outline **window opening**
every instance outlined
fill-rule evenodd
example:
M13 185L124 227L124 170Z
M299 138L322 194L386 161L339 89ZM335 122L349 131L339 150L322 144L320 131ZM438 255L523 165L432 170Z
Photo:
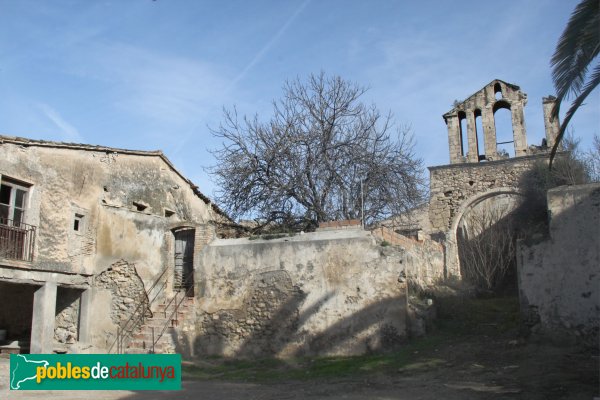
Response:
M83 231L83 225L84 215L76 213L74 219L73 230L77 232L79 232Z
M468 144L467 125L466 114L463 110L458 113L459 122L460 138L461 152L461 156L465 157L468 152Z
M475 127L475 131L477 140L477 144L478 160L481 161L486 161L485 146L485 138L482 121L481 110L477 109L474 112Z
M503 97L503 96L500 84L498 83L497 82L494 86L495 99L497 100L501 100Z
M136 210L141 212L147 209L148 206L147 205L140 202L133 201L133 204L136 208Z
M28 188L13 181L9 180L3 178L0 185L0 224L15 226L19 226L24 223L27 198Z
M506 101L499 101L494 106L494 121L496 132L496 144L498 156L500 158L507 158L515 156L514 143L514 138L512 122L512 114L510 106Z

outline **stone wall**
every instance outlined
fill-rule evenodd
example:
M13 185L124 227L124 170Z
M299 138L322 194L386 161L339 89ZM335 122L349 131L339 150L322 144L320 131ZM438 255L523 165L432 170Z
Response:
M578 340L598 347L600 319L600 184L588 184L590 185L564 186L550 190L547 195L550 214L549 237L527 242L523 241L519 243L517 258L520 296L522 312L533 332L547 335L563 340Z
M527 151L526 133L524 119L524 107L527 102L527 95L521 91L518 86L496 79L483 88L470 96L462 102L455 104L452 110L443 115L448 129L448 133L451 164L466 162L478 163L481 155L488 160L498 160L497 139L495 121L495 113L498 109L503 108L510 109L515 153L516 157L525 155ZM476 120L480 116L482 120L484 143L479 143ZM466 132L461 129L461 120L466 120ZM463 140L466 136L467 147L463 145Z
M409 238L397 233L390 229L384 227L380 227L372 230L373 235L381 240L386 242L393 246L402 253L404 266L407 278L418 285L423 287L433 285L444 279L447 274L444 263L444 247L437 242L430 239L416 240Z
M94 287L109 290L112 297L110 317L114 324L117 325L124 319L128 318L136 309L142 303L148 303L144 285L134 265L122 260L111 265L106 271L97 275L94 280ZM148 315L151 315L149 308Z
M482 163L455 164L443 166L429 167L430 175L430 194L429 213L432 231L445 232L449 229L459 209L472 197L500 188L514 188L517 192L519 183L525 173L531 168L534 163L547 160L549 155L541 155L521 157L504 160Z
M79 312L81 291L79 290L58 287L57 291L56 312L54 335L55 344L73 344L78 340L79 328Z
M392 349L403 341L406 335L406 285L403 279L405 269L401 251L378 245L370 233L357 229L317 232L271 240L217 239L203 249L200 269L196 271L196 282L202 289L202 295L196 305L196 313L182 329L181 346L196 355L215 354L234 357L360 354L372 350Z

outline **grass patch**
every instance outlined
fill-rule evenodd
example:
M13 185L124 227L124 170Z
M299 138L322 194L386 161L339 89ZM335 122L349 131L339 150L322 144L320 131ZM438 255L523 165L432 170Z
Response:
M425 349L433 347L440 343L440 338L436 335L416 340L408 344L399 351L392 353L363 355L363 356L306 358L286 359L233 360L225 359L204 361L200 364L182 366L183 377L187 379L208 380L226 380L252 382L268 382L288 380L310 380L349 376L370 373L381 373L394 374L400 372L409 372L427 368L431 369L447 361L439 359L421 359L420 353Z
M436 324L440 330L446 334L459 335L468 335L473 334L477 335L486 334L503 333L519 328L520 319L518 298L512 297L469 298L465 297L455 296L438 299L438 317Z

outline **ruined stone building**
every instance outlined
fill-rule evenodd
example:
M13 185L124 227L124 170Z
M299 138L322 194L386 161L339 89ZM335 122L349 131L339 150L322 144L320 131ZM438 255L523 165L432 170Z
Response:
M106 147L49 142L10 137L0 137L0 329L6 333L5 351L51 352L81 342L105 351L113 344L118 325L151 293L145 294L160 275L164 277L161 297L168 296L174 289L194 285L192 273L202 247L213 238L211 222L226 218L188 179L181 175L161 152L121 150Z
M450 165L430 167L430 202L411 214L418 223L417 229L378 228L367 232L355 221L325 224L315 232L273 237L225 239L215 229L229 218L214 205L159 152L125 150L94 146L40 141L0 136L0 333L7 332L7 341L0 340L0 352L27 351L38 352L178 352L185 356L216 355L235 357L264 356L347 355L394 348L401 344L423 324L407 304L409 280L426 286L448 277L461 275L456 236L471 212L488 205L516 206L521 177L535 162L548 159L547 148L554 143L559 123L548 118L554 99L543 99L547 138L541 146L528 146L523 113L527 97L518 87L496 79L444 115L449 137ZM498 150L494 116L502 108L511 112L513 158ZM524 249L534 255L520 264L535 270L543 261L546 245ZM547 306L538 292L528 292L528 309L536 302ZM588 317L595 304L584 301L587 311L569 322ZM564 297L564 286L557 285L556 294ZM557 219L555 226L572 226Z
M542 99L545 130L545 138L540 146L528 145L523 110L528 97L517 86L498 80L494 80L462 102L455 103L454 108L442 116L447 126L450 155L450 165L430 167L430 199L427 209L429 221L420 227L443 244L445 251L445 275L462 276L457 239L458 230L465 231L470 215L500 208L505 216L520 205L522 180L536 162L548 162L550 148L554 145L559 128L559 121L550 117L556 99L550 96ZM516 254L518 282L522 313L535 330L550 335L570 336L597 346L600 318L600 243L599 204L600 189L597 183L572 187L564 186L548 191L549 236L518 243ZM495 116L500 109L509 109L512 123L511 157L499 149L504 143L497 139Z
M550 115L554 102L554 97L543 98L543 106L545 126L545 139L541 145L528 145L524 115L524 108L527 102L527 96L518 86L496 79L491 82L462 102L457 102L452 109L443 115L447 127L450 156L450 164L430 167L430 199L428 207L429 220L428 233L444 242L446 249L446 263L447 273L460 276L460 267L456 242L456 232L465 217L477 207L500 201L510 207L518 204L519 184L524 174L539 160L547 160L559 129L558 119L551 119ZM512 147L513 157L508 157L507 152L499 151L500 144L497 138L495 115L502 108L510 111L512 127L512 140L507 140Z

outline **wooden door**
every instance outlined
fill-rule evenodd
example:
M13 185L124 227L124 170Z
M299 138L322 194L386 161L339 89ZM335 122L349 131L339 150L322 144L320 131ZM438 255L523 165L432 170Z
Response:
M193 263L194 243L195 229L186 229L186 230L175 231L175 263L173 284L175 290L189 291L189 295L193 296L192 289L194 284L193 279Z

